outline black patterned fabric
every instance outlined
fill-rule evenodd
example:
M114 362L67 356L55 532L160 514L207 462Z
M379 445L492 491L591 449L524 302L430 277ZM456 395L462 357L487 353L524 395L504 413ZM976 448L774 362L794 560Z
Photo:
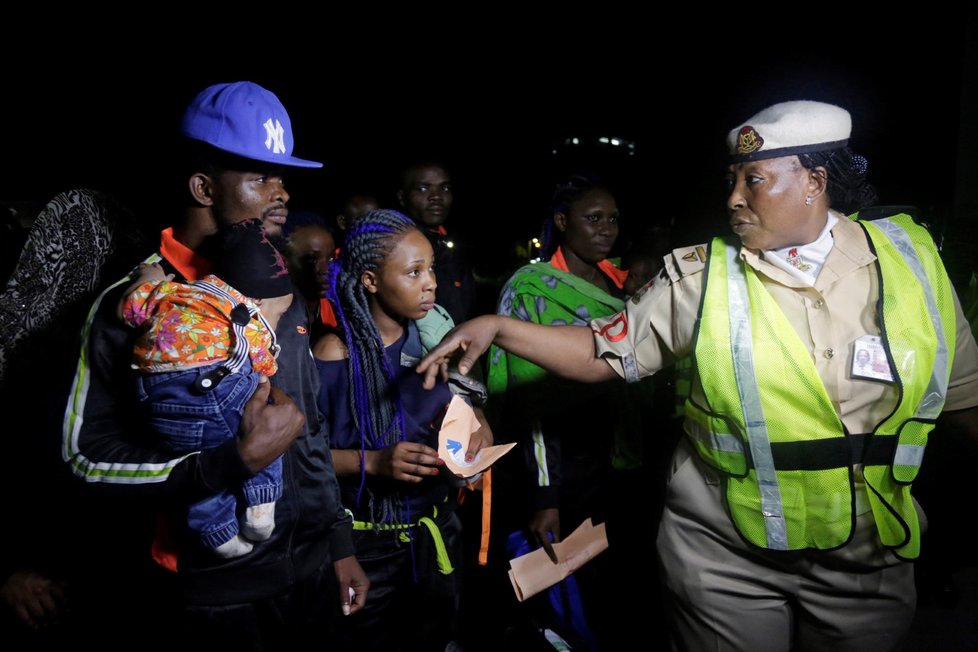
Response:
M14 570L29 568L67 584L69 608L57 623L33 633L13 618L1 618L12 613L0 605L0 639L7 649L63 649L99 625L88 605L107 604L107 595L86 573L90 563L99 578L113 569L104 561L109 555L128 573L135 567L122 561L131 537L141 534L123 509L92 501L83 483L74 478L61 457L62 421L78 358L81 329L94 299L104 286L120 279L152 250L142 242L133 219L113 198L91 190L74 190L58 194L45 206L31 226L12 275L0 294L0 411L6 418L4 459L8 461L5 479L17 497L8 503L11 527L6 529L0 561L0 583ZM104 544L114 536L127 543L109 548ZM117 606L108 610L125 621ZM147 557L145 547L133 548Z
M0 382L4 381L15 355L41 355L33 363L49 360L37 347L28 346L28 339L66 338L76 342L84 315L101 283L125 273L140 260L147 249L131 214L108 195L90 190L71 190L56 195L45 207L33 224L15 268L0 298Z

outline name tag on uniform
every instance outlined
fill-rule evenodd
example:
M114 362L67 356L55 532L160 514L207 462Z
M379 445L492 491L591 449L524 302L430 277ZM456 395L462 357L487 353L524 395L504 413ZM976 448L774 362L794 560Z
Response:
M851 368L851 376L855 378L893 382L893 378L885 348L880 337L871 335L864 335L853 342L853 356Z

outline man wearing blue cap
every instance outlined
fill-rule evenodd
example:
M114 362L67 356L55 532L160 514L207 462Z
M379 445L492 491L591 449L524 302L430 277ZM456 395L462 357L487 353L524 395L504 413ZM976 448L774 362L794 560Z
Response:
M362 608L369 583L352 553L351 522L341 504L324 425L317 410L318 378L309 349L307 318L302 302L293 302L276 329L279 345L278 372L246 403L237 437L218 447L187 455L152 445L144 435L144 416L134 411L135 397L127 395L126 360L135 335L112 318L111 310L128 280L124 279L101 295L92 311L65 418L63 456L75 474L97 488L164 500L171 546L159 535L153 545L154 560L178 572L183 595L185 628L200 644L221 643L232 649L283 649L289 642L326 641L332 616L338 611L349 614ZM285 168L319 168L322 164L294 157L290 116L274 94L251 82L238 82L211 86L192 99L179 128L186 140L188 171L183 215L162 233L160 249L145 262L158 262L179 280L198 280L213 268L203 253L210 237L226 226L259 216L268 232L279 232L288 215L283 176ZM239 491L243 482L282 455L283 459L283 495L276 504L275 527L269 539L257 542L249 553L226 560L200 544L183 525L188 505L222 491Z

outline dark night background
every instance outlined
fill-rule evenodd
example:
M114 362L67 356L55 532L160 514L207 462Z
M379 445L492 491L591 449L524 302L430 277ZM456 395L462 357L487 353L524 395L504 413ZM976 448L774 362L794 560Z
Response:
M13 91L2 105L6 153L0 200L42 199L67 186L89 186L113 192L148 220L164 220L157 197L169 167L167 155L182 108L195 93L210 83L248 78L276 92L291 114L298 156L326 162L323 170L298 173L289 179L292 210L315 210L330 218L349 193L367 193L394 207L398 169L411 159L435 157L448 163L455 186L455 206L447 226L477 245L478 266L489 276L511 271L503 250L538 233L555 180L569 170L586 170L603 175L614 188L623 217L622 246L645 225L675 218L677 247L726 230L723 207L724 139L728 130L765 106L786 99L815 99L844 105L853 115L852 147L870 160L869 174L885 203L918 205L942 233L976 219L961 207L976 207L975 190L957 178L977 166L978 150L963 139L966 121L975 137L976 20L964 11L842 21L834 27L786 19L763 25L717 20L715 29L665 20L638 28L635 16L568 17L567 25L499 25L491 18L480 37L471 35L472 20L455 30L364 32L338 41L339 25L316 40L293 38L294 46L213 47L176 35L165 44L144 42L76 45L49 65L33 63L23 49L8 57L7 86ZM568 147L561 143L572 136L591 144L604 135L634 142L634 156L612 146Z
M978 9L936 10L918 6L905 14L893 8L772 3L741 5L724 13L700 3L684 8L632 4L628 10L588 5L405 7L410 19L391 15L399 9L364 3L358 17L332 5L294 11L283 4L221 7L221 16L206 15L202 6L181 6L176 24L155 5L120 6L104 17L93 7L39 8L48 15L29 20L22 5L9 9L0 48L0 124L3 128L0 203L45 200L66 187L89 187L114 193L153 229L166 221L164 194L173 187L171 150L182 109L197 92L212 83L250 79L276 93L291 114L297 156L325 162L323 170L298 171L289 180L291 210L314 210L331 219L344 199L354 193L374 194L384 206L394 206L399 169L414 159L440 158L452 172L456 200L447 227L470 245L483 283L480 308L492 310L499 283L519 264L509 251L539 232L556 179L570 171L590 171L606 177L622 212L620 251L647 226L675 220L673 246L696 243L728 230L724 207L725 137L729 130L769 104L797 98L840 104L853 114L852 148L869 159L869 175L885 204L916 205L941 243L953 281L963 283L978 261ZM944 575L973 560L955 505L974 500L974 456L935 436L915 492L931 517L930 554L919 562L922 612L916 649L976 649L937 642L975 636L974 572L954 621L945 609L927 611L928 600L950 599ZM599 137L624 139L635 144L635 151L596 144ZM642 637L658 634L655 613L636 627ZM638 585L625 581L623 600L633 600ZM589 146L565 146L572 137Z

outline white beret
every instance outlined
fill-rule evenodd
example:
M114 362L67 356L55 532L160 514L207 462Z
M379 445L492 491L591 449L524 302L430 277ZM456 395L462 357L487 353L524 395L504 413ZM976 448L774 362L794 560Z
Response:
M851 133L851 118L849 112L840 107L820 102L800 100L780 103L766 108L729 132L727 142L732 163L794 155L840 148L846 146Z

